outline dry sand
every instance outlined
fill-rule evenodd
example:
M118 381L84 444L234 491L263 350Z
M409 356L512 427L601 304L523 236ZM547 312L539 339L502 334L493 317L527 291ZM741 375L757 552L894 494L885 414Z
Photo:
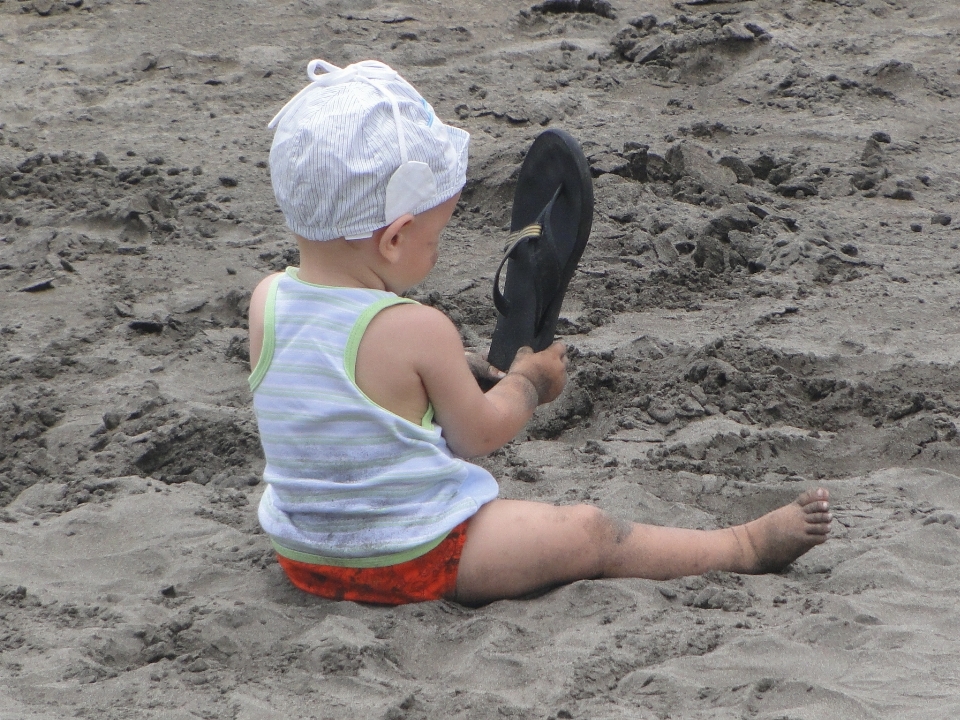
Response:
M942 0L803 0L695 3L579 0L580 13L542 13L523 3L230 0L0 0L0 718L58 718L928 718L960 715L958 614L960 349L959 6ZM562 329L574 357L568 390L517 441L483 461L502 481L502 495L563 503L588 500L629 519L706 528L747 519L790 499L805 484L824 483L836 499L835 536L782 574L754 578L723 574L672 582L585 581L532 598L469 609L442 602L388 609L316 600L290 588L254 520L261 458L246 387L245 312L250 290L262 274L297 261L273 204L267 169L270 116L305 82L304 65L316 56L341 64L375 56L400 69L447 118L472 132L470 178L438 268L414 296L448 311L472 345L483 346L494 320L489 288L523 151L542 127L563 127L580 138L594 168L597 204L594 234L565 306Z

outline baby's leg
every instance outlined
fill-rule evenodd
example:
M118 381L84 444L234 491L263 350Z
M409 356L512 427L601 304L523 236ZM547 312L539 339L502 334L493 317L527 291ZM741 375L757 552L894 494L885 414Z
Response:
M826 539L831 519L826 489L802 493L797 500L747 524L719 530L704 531L637 524L612 519L595 507L585 505L561 507L526 501L496 500L482 507L470 522L459 568L456 599L467 604L477 604L503 598L516 597L532 591L582 579L605 577L634 577L664 579L701 574L711 570L756 573L778 570Z

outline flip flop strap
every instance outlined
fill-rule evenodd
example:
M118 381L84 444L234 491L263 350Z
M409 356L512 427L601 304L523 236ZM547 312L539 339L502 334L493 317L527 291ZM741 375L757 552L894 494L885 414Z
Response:
M540 238L542 233L542 226L538 223L533 223L509 235L505 247L504 254L495 274L493 290L493 297L495 306L499 313L506 317L509 312L510 304L500 290L500 275L507 261L511 258L519 244L523 242Z
M556 294L560 286L563 268L560 263L549 211L545 212L542 219L542 230L537 249L537 258L538 272L536 276L539 286L535 332L539 335L542 331L547 310L557 296ZM559 195L559 189L553 199Z
M498 312L505 317L509 314L511 304L500 291L500 276L504 266L522 243L537 241L533 247L531 260L535 267L535 273L532 279L535 286L535 296L537 300L535 310L536 323L535 330L539 333L542 327L543 315L549 303L549 297L559 288L561 268L557 256L557 248L551 237L550 230L543 225L549 223L549 218L545 212L542 223L535 223L527 226L509 236L504 255L495 275L493 299Z

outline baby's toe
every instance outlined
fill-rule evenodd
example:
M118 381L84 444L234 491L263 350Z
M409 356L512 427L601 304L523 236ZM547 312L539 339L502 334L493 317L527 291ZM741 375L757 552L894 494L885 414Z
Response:
M828 502L823 500L816 500L814 501L802 506L802 511L809 521L809 515L821 515L830 511L830 506Z
M797 503L806 509L810 505L816 503L823 503L828 504L829 498L829 492L823 488L810 489L803 492L798 496Z
M806 527L806 535L825 536L829 534L831 530L831 526L830 523L823 523L821 524L811 524Z

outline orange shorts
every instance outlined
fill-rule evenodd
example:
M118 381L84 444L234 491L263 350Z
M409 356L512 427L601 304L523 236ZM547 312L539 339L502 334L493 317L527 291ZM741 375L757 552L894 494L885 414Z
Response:
M392 605L435 600L452 596L455 592L460 557L466 537L467 521L454 528L440 544L425 554L412 560L390 566L370 568L355 568L308 564L278 555L278 562L294 585L302 590L328 599Z

